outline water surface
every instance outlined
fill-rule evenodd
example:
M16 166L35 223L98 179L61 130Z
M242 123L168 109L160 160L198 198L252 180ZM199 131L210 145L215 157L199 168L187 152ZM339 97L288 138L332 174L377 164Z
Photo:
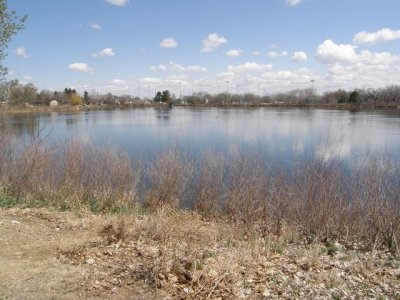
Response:
M180 108L166 109L147 108L143 109L103 111L87 111L72 113L54 112L50 113L4 114L0 115L0 129L11 131L22 137L28 137L39 132L43 135L49 134L47 141L64 141L68 139L75 138L101 146L113 147L126 150L132 155L146 155L172 147L177 147L194 155L198 155L208 150L224 154L237 151L260 152L280 161L290 161L294 157L308 155L317 155L324 157L345 160L352 158L384 153L396 157L400 157L400 110L382 110L355 112L330 110L282 109L258 108L254 109Z

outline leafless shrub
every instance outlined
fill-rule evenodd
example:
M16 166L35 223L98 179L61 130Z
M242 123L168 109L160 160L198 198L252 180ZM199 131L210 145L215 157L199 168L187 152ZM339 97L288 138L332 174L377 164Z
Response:
M400 217L400 174L398 164L394 164L391 159L377 158L370 161L358 178L359 183L356 195L360 204L360 210L362 211L361 228L365 238L369 241L371 247L377 247L384 245L393 251L399 251Z
M365 160L353 165L351 173L347 172L339 160L318 158L302 161L290 166L285 166L279 163L267 164L265 158L259 154L239 153L226 157L208 152L196 161L180 151L170 150L157 156L141 169L126 153L99 147L77 141L70 141L64 145L50 145L37 138L22 146L11 135L0 135L0 187L21 203L31 205L54 206L60 208L83 208L98 212L107 212L119 207L133 207L141 196L144 205L155 210L188 207L188 203L203 216L228 219L243 227L244 232L256 231L266 237L273 235L278 238L285 235L295 233L309 243L316 241L339 241L347 245L362 243L367 248L385 247L394 252L399 252L400 222L400 165L388 156Z
M195 193L194 209L208 216L215 216L221 214L221 204L224 187L224 161L222 157L213 154L207 151L203 157L200 165L200 169L198 177L198 187L196 195Z
M182 197L189 181L189 178L193 172L193 163L189 158L178 151L171 150L163 153L152 162L146 171L148 182L145 183L147 188L145 203L145 205L154 208L165 205L173 207L177 207L184 202L183 201Z
M139 172L133 168L132 161L126 153L122 152L117 152L106 149L97 148L91 145L84 145L79 142L72 141L67 147L61 159L63 163L63 185L64 193L79 202L82 201L96 206L96 210L104 211L110 209L115 203L132 204L136 201L136 186L139 176Z
M250 157L243 154L237 154L230 158L230 162L227 168L226 180L227 180L224 200L224 208L227 213L234 218L237 218L243 221L252 221L259 208L262 208L265 200L265 169L263 161L258 157Z

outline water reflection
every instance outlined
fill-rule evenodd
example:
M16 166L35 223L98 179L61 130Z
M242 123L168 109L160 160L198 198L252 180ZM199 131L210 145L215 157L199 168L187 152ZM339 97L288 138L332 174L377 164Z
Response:
M388 153L399 157L400 141L400 116L398 110L390 110L357 112L321 110L285 109L268 109L264 108L252 109L182 108L164 109L147 108L143 109L104 111L91 111L67 113L0 114L0 131L9 131L19 136L31 136L40 129L52 132L49 140L63 141L72 137L78 137L95 143L121 146L133 155L140 153L151 153L167 147L178 146L196 155L208 150L224 153L233 151L257 149L277 159L287 161L298 155L304 155L312 153L321 157L346 159L371 153Z

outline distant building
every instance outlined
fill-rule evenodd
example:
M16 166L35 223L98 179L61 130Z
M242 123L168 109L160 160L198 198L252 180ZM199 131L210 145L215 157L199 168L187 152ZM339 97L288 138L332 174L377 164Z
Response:
M55 100L51 100L53 101L50 101L49 105L52 107L54 107L59 106L59 102Z

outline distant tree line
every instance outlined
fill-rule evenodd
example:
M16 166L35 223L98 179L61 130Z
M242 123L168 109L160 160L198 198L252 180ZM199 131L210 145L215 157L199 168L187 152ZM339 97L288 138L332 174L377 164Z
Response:
M250 93L240 94L223 93L215 94L205 93L207 92L194 93L178 99L167 90L157 92L152 100L157 103L173 104L174 103L179 104L183 101L190 105L202 105L206 104L215 105L258 105L268 103L301 105L306 104L339 104L343 103L354 104L366 104L383 105L387 104L400 105L400 85L393 85L388 87L373 89L359 89L348 91L341 89L326 92L322 94L316 94L314 90L310 88L306 89L298 89L287 92L261 96ZM24 84L16 80L13 80L0 83L0 101L2 104L6 103L13 106L24 105L49 105L52 100L56 100L61 105L82 105L86 104L107 105L122 105L151 103L149 98L141 98L129 95L115 95L111 93L100 94L94 90L90 91L85 91L80 95L74 88L66 88L60 91L39 90L32 83Z
M0 102L4 104L5 103L12 106L31 105L49 105L51 101L55 100L61 105L74 105L95 104L99 105L104 104L108 105L115 104L136 104L143 101L140 98L128 95L117 96L110 93L100 94L94 90L90 92L86 91L81 96L74 88L65 88L64 90L58 91L43 90L39 91L32 83L24 84L16 80L9 81L0 83Z
M291 104L296 104L300 105L307 104L339 104L343 103L354 104L400 104L400 85L393 85L388 87L373 89L357 89L349 91L341 89L333 91L328 91L321 94L316 94L312 88L304 89L297 89L287 92L283 92L265 96L260 96L250 93L241 94L221 93L212 95L204 92L194 93L183 98L188 104L200 104L229 105L256 105L264 103Z

